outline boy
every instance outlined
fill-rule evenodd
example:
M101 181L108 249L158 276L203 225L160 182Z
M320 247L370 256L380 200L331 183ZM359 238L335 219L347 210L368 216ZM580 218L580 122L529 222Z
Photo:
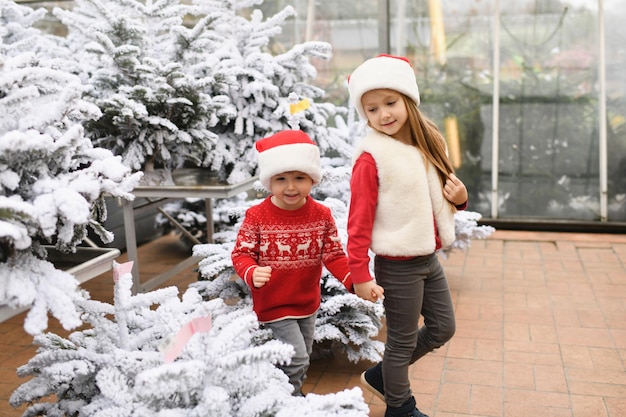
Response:
M293 396L303 396L301 389L310 363L316 319L321 300L320 282L323 265L352 292L352 285L347 259L338 236L336 225L329 208L317 202L310 197L311 188L320 182L322 176L319 149L306 133L301 131L287 130L258 141L256 147L259 154L259 180L271 194L259 204L248 209L238 233L232 256L235 271L251 289L254 310L260 322L272 330L275 338L293 346L295 353L290 363L280 366L293 386Z

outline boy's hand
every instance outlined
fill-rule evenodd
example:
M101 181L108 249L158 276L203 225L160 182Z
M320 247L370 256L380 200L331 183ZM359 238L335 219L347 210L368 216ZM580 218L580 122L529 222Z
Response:
M264 286L270 279L271 275L271 266L266 266L264 267L258 267L254 269L252 276L252 282L255 288L260 288Z
M445 198L456 206L463 204L468 200L468 195L467 190L465 186L461 180L454 174L450 174L444 186L443 190L443 194Z
M375 283L376 282L372 280L367 282L356 284L358 283L352 284L356 295L363 299L373 302L375 302L380 299L380 300L384 300L384 289L379 285Z

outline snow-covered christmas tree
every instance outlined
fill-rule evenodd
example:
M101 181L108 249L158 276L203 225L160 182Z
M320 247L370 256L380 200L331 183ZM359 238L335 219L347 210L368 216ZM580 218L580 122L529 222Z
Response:
M229 52L229 59L221 63L230 67L230 74L235 76L236 82L229 85L225 93L235 107L236 117L217 126L219 138L210 167L219 172L219 177L230 183L236 183L255 174L257 169L255 143L259 139L286 129L301 129L316 141L323 152L340 146L341 139L333 137L327 126L328 118L334 116L340 109L331 104L318 100L324 98L324 91L311 83L318 74L310 59L329 59L332 50L331 45L325 42L307 42L291 46L274 44L274 37L281 32L286 20L295 15L295 10L289 5L275 15L266 18L259 9L252 9L249 19L242 15L241 10L262 4L262 0L232 0L225 2L229 5L215 26L216 36L226 41L225 49Z
M105 147L122 156L125 164L136 170L150 171L152 167L175 168L186 162L206 166L219 139L213 128L220 123L224 123L236 116L227 96L220 93L236 80L227 70L228 66L221 62L230 58L225 42L213 28L226 7L223 1L206 1L202 7L182 3L177 0L148 1L124 0L78 0L71 10L55 8L54 13L69 29L67 43L81 66L80 75L89 87L84 96L103 112L100 117L85 124L87 131L94 144ZM208 14L202 15L204 10L211 10Z
M285 374L273 365L290 360L294 348L281 342L268 339L269 335L258 327L256 316L249 310L228 308L220 298L206 303L194 288L190 288L179 298L176 286L132 296L130 265L124 264L117 268L113 305L85 299L79 306L90 329L74 332L66 338L52 333L39 335L34 339L40 347L36 356L18 370L20 376L34 376L14 392L10 400L11 405L30 404L25 415L115 417L139 416L186 417L213 416L254 417L269 416L362 417L369 414L359 388L323 396L311 394L303 398L291 396L292 388Z
M93 147L91 141L85 137L82 125L84 121L99 117L100 112L97 107L81 99L84 89L80 79L67 71L74 64L65 58L69 54L52 37L44 35L31 26L44 16L45 10L33 10L6 0L0 0L0 303L14 308L32 306L25 323L26 330L34 334L46 328L48 309L67 329L81 324L77 313L73 308L73 300L82 297L72 276L55 268L46 258L47 254L42 244L54 245L60 252L71 253L85 238L90 227L107 243L113 237L103 226L106 215L104 194L132 200L130 192L139 181L141 174L133 174L109 150Z

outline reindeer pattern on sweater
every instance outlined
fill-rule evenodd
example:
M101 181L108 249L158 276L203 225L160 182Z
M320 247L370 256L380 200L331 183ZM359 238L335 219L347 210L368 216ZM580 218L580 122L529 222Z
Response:
M320 282L323 265L350 290L352 289L346 255L338 235L336 225L329 208L309 197L304 206L296 210L286 210L276 207L269 197L259 204L248 209L238 233L232 255L233 265L236 272L251 288L254 308L261 322L274 321L289 317L306 317L314 313L319 307L321 295ZM261 288L255 288L252 283L252 273L257 266L272 266L272 274L269 282Z

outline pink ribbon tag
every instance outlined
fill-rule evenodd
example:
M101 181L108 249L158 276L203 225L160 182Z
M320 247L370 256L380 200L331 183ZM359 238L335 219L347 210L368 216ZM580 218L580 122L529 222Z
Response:
M130 261L120 264L115 261L113 261L113 280L117 283L121 277L132 272L132 270L134 262Z
M208 317L199 317L192 320L181 328L164 349L164 359L165 363L169 363L175 360L180 354L190 339L195 333L208 332L212 326L212 321L210 316Z

